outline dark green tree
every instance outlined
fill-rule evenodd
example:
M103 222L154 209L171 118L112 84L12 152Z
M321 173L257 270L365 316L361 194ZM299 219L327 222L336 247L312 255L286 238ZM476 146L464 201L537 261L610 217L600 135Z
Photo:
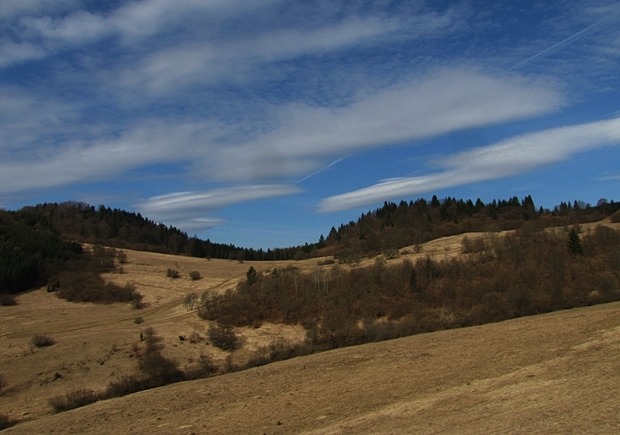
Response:
M574 228L570 230L568 238L568 248L570 253L575 256L578 255L583 255L583 249L579 235L576 229Z
M256 270L251 266L248 270L246 274L247 282L251 285L257 282L258 278L258 275Z

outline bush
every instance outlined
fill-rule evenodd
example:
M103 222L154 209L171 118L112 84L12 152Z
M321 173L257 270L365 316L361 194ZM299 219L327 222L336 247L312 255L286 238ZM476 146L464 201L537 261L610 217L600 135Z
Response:
M51 336L47 335L36 335L32 337L31 342L35 347L39 348L51 346L56 343L55 342L55 341Z
M461 247L461 251L463 254L474 253L483 253L486 249L486 245L483 239L479 237L472 239L466 236L462 238Z
M146 377L150 382L153 387L164 385L180 381L182 378L182 374L178 368L178 365L176 361L165 357L159 352L147 352L141 359L139 363L139 369Z
M202 337L201 337L199 332L197 331L192 331L192 332L189 337L189 339L190 343L194 344L199 343L202 341Z
M132 308L137 309L142 309L144 306L143 299L143 295L136 291L132 284L132 298L131 302ZM128 286L130 285L129 283Z
M217 373L218 369L210 357L202 353L199 357L198 363L196 368L188 370L184 375L184 379L189 380L205 378L213 375Z
M110 381L106 389L105 395L107 398L120 397L150 388L150 384L147 379L136 375L125 375L115 380Z
M237 348L238 343L238 339L234 331L232 326L228 325L223 325L218 322L210 327L208 332L209 338L213 345L223 350L227 351L231 351Z
M167 271L167 277L169 278L176 279L180 277L180 275L178 271L174 269L170 268L168 268Z
M57 276L59 283L59 287L56 292L60 298L73 302L111 303L118 302L131 302L134 307L141 305L142 296L137 292L135 286L129 283L122 287L111 282L107 282L97 274L81 271L71 271L62 273Z
M49 403L56 412L62 412L84 406L95 402L104 398L102 393L91 389L79 389L68 392L64 395L56 396L50 399Z
M184 298L183 304L187 310L187 311L191 311L195 308L196 302L197 302L199 298L197 293L189 293L191 294L187 294Z
M148 327L141 333L141 337L145 344L145 354L150 353L156 352L160 352L163 348L163 344L162 343L163 339L159 336L158 336L156 331L153 327Z
M190 278L195 281L200 280L202 277L200 273L201 272L195 271L191 271L189 274Z
M144 319L140 316L139 316L135 318L134 321L135 324L140 324L144 322Z

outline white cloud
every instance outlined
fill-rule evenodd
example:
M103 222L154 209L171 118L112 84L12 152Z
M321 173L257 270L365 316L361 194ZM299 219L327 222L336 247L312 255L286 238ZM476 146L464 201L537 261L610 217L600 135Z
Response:
M261 65L300 56L334 51L357 44L373 41L377 37L399 30L399 23L395 20L371 18L367 19L351 18L335 24L327 24L315 29L278 29L255 35L229 36L233 39L224 41L208 39L183 43L156 51L146 56L137 64L120 71L118 79L121 89L144 89L149 93L162 94L171 93L177 89L195 85L205 86L226 82L252 81L257 79L256 71Z
M152 164L178 162L188 166L196 179L204 181L251 181L290 178L299 179L324 166L327 162L364 149L439 135L457 130L507 121L548 112L562 105L562 95L547 83L515 76L495 77L475 70L462 68L441 71L376 91L360 90L359 97L343 107L325 108L299 104L273 108L259 123L246 122L225 124L215 120L168 117L140 120L125 120L113 128L82 121L79 107L65 107L50 100L27 97L20 93L4 93L12 98L4 104L0 102L0 113L6 113L5 123L11 120L0 133L12 149L0 163L0 192L4 193L104 179ZM264 131L266 124L273 126L271 131ZM36 152L25 151L36 146Z
M266 185L246 185L222 188L199 192L180 192L152 197L138 204L138 209L145 214L157 220L168 222L186 230L190 229L194 230L214 226L222 222L204 215L211 213L217 209L234 204L294 194L300 192L299 188L289 185L264 184Z
M208 153L209 142L219 133L217 125L213 123L146 121L141 121L116 137L91 141L75 140L49 145L45 147L40 146L34 151L20 153L20 158L10 154L0 164L0 194L39 188L47 188L71 183L88 182L112 178L127 171L150 164L183 162L193 159L197 154ZM36 135L28 140L36 142Z
M325 158L339 157L358 150L440 135L457 130L488 125L548 113L562 106L564 97L551 84L541 80L531 80L516 76L495 77L470 68L459 68L441 71L403 82L370 94L366 93L345 107L325 108L296 104L280 109L275 116L281 127L250 142L215 150L214 156L218 163L213 169L214 175L221 179L233 180L269 171L269 165L281 169L281 175L292 176L292 171L313 170L323 164Z
M152 37L163 32L177 32L184 27L187 20L194 19L198 16L206 16L212 19L234 16L239 13L249 13L282 0L263 1L251 4L240 0L229 1L217 0L206 1L192 0L179 0L172 2L165 0L148 0L127 2L117 9L106 13L89 12L81 9L83 5L79 2L67 0L63 1L3 0L0 4L0 18L11 24L13 28L19 28L19 43L12 41L9 34L0 37L0 67L28 60L39 59L60 51L82 46L109 37L118 36L123 45L139 46L138 52L144 49L139 44L146 38Z
M387 180L362 189L329 197L323 200L320 205L320 210L326 212L350 209L384 201L387 199L400 198L450 187L511 176L566 159L578 153L604 146L620 146L620 118L557 128L522 135L491 145L456 154L444 159L442 171L425 176Z

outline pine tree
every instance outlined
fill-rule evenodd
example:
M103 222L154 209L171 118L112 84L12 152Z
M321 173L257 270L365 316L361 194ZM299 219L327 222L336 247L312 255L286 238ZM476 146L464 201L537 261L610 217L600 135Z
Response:
M583 255L583 249L579 235L577 231L574 228L569 231L568 245L569 251L572 255Z

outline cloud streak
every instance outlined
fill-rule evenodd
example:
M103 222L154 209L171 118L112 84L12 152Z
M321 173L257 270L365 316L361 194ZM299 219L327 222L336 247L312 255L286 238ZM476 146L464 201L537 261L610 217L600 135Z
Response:
M477 148L447 157L441 165L442 171L424 176L387 180L365 188L325 198L320 205L320 211L331 212L360 207L390 199L399 198L477 182L486 181L517 175L545 165L553 164L568 158L578 153L605 146L620 146L620 117L608 120L551 129L518 136L489 146Z
M564 39L541 51L517 63L507 70L510 72L554 50L559 47L564 45L579 37L593 28L599 25L604 20L599 20Z
M247 185L221 188L198 192L179 192L152 197L138 204L138 209L145 214L157 220L174 224L185 229L202 229L220 224L221 220L206 216L217 209L235 204L295 194L301 192L297 187L289 185Z

